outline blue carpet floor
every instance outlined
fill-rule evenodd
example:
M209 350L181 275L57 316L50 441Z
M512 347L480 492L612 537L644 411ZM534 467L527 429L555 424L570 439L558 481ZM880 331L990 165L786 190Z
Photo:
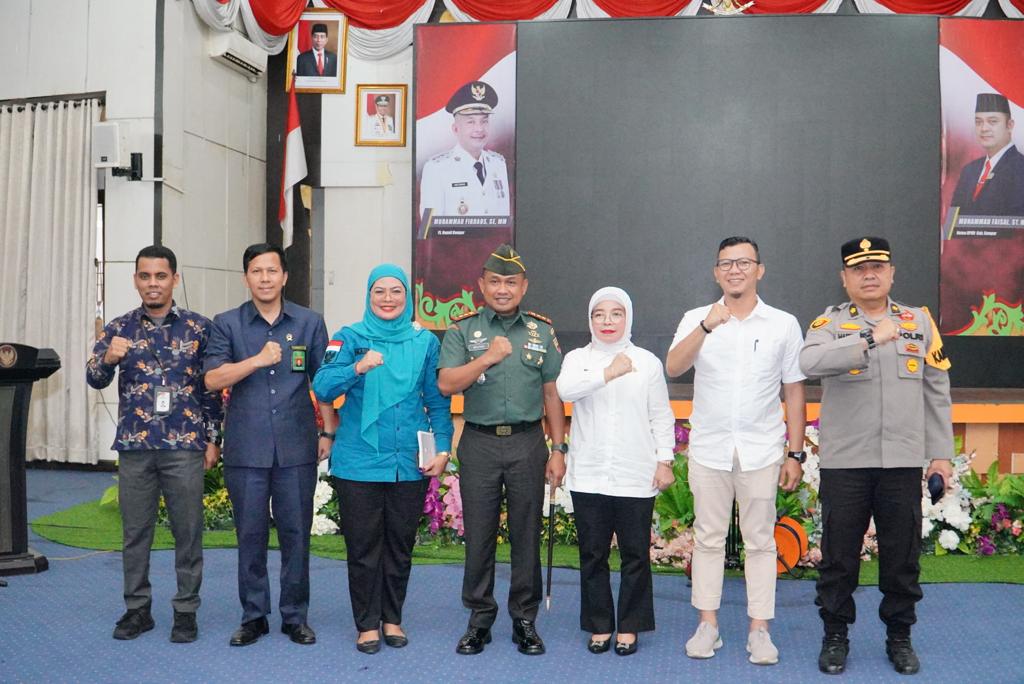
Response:
M229 648L227 642L240 617L235 580L236 558L234 550L207 550L198 643L181 645L168 643L174 587L173 553L154 552L151 571L156 629L129 643L112 640L111 631L122 610L120 554L73 549L32 536L32 546L50 558L50 570L39 575L7 577L10 587L0 589L0 682L283 682L287 681L476 682L780 682L833 681L815 669L821 630L813 603L812 582L780 581L773 637L781 652L781 662L775 667L757 667L746 662L743 581L727 580L721 617L725 647L709 661L688 660L681 648L696 624L685 577L655 576L657 631L642 635L638 654L624 659L609 653L596 656L585 651L586 636L578 628L578 572L556 569L552 611L542 611L537 623L549 651L542 657L519 655L510 640L510 621L504 614L494 627L494 641L481 656L458 657L453 650L468 617L460 602L461 566L417 566L413 569L404 621L411 645L369 656L355 652L344 562L311 558L312 599L309 619L320 640L312 647L295 646L280 632L274 615L271 635L246 648ZM1024 641L1024 585L927 585L913 639L923 663L920 682L1024 682L1021 646ZM893 672L884 654L884 631L876 616L880 596L873 586L857 592L861 618L851 631L852 649L843 683L904 680ZM29 519L96 497L112 482L110 473L29 470ZM495 592L503 606L508 587L509 566L499 564ZM271 553L273 578L277 573L277 553Z

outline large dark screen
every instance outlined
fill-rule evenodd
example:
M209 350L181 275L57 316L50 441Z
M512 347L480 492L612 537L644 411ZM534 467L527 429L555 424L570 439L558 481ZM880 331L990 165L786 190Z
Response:
M602 284L622 285L632 296L635 308L634 340L663 358L683 311L712 301L721 294L711 276L718 242L729 235L747 235L758 241L767 272L759 290L766 302L794 313L805 326L827 306L845 300L839 280L839 245L848 238L878 234L891 239L897 267L895 298L936 308L938 288L939 124L937 21L929 17L813 16L769 16L520 23L517 86L517 245L531 269L528 304L553 317L565 347L588 341L586 307L591 293Z

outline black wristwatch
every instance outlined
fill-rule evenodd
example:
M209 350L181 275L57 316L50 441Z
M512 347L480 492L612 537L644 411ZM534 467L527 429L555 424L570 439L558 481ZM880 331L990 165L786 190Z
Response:
M560 451L563 455L567 454L568 450L568 445L564 442L562 443L552 444L551 451Z
M873 336L872 330L868 329L863 329L860 333L860 337L866 341L868 346L869 350L876 348L876 342Z
M326 438L334 440L337 434L321 430L317 435L321 438Z
M804 464L806 460L806 453L803 451L789 451L786 457L796 460L799 464Z

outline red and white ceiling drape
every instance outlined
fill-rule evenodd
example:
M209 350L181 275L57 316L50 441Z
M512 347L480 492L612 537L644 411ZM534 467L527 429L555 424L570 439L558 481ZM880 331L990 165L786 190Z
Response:
M350 28L348 42L350 53L355 57L368 60L384 59L403 50L411 44L414 24L428 21L434 6L434 0L313 0L316 6L335 9L348 17ZM285 48L288 34L307 6L307 0L192 0L197 13L213 30L228 31L239 12L250 40L270 54L276 54ZM499 3L492 0L442 0L450 14L458 21L544 20L566 18L573 7L573 0L505 0ZM580 18L685 16L697 14L705 0L575 0L576 14ZM869 14L926 14L977 17L984 14L991 0L854 0L857 11ZM756 0L755 4L746 10L746 14L836 13L843 0ZM1024 18L1024 0L997 0L1005 13L1010 18Z

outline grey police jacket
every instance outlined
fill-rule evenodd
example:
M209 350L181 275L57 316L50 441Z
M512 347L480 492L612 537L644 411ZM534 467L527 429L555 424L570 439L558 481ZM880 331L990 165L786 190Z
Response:
M954 455L948 370L951 364L943 352L941 337L927 309L901 305L889 299L887 315L898 325L900 335L897 341L879 345L869 351L863 348L861 331L874 327L853 304L848 302L829 308L810 325L800 357L801 370L809 377L821 378L822 388L819 455L821 468L879 468L924 467L930 459L950 459Z

